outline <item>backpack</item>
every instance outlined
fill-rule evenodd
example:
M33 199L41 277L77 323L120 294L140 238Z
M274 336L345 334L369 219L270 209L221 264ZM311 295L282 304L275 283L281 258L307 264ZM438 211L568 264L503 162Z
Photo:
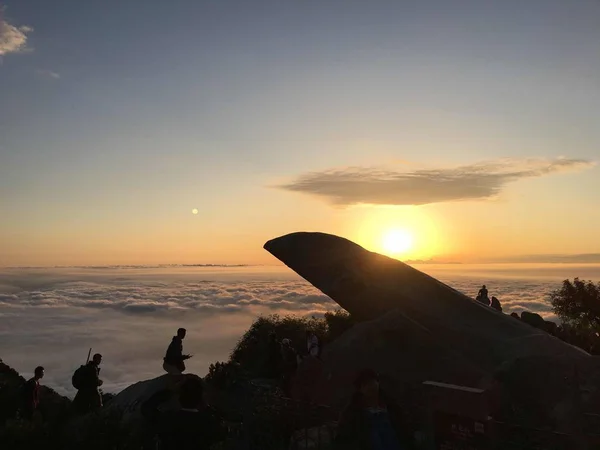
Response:
M88 376L87 366L85 365L81 365L74 373L72 377L72 386L78 390L84 387L86 383L86 379Z

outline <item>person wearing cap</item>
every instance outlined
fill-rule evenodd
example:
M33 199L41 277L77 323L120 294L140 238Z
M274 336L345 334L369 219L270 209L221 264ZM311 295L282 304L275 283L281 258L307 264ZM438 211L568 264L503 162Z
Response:
M344 412L338 426L338 431L334 443L334 450L404 450L408 448L405 443L401 443L403 436L399 410L396 406L380 389L378 374L374 370L366 369L360 372L355 380L355 390L349 405Z

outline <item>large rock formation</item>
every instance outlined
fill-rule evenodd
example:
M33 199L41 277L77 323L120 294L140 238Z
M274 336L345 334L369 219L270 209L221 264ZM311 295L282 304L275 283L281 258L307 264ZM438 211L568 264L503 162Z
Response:
M397 317L403 320L403 328L410 327L431 341L461 354L483 370L493 370L505 361L519 356L547 354L557 356L588 357L586 353L522 322L516 321L476 302L454 289L400 261L368 251L352 242L336 236L320 233L294 233L267 242L264 248L360 320L375 319L390 311L397 310Z
M176 409L179 407L177 397L180 385L187 377L200 378L196 375L192 374L186 374L179 376L172 376L165 374L165 375L152 379L138 382L128 387L115 396L107 406L111 409L120 411L124 423L136 423L142 420L141 409L142 404L146 401L153 395L164 390L170 390L174 393L166 404L161 405L161 410Z
M322 233L294 233L267 242L264 248L364 323L352 328L324 350L322 384L317 396L335 406L340 406L350 393L352 376L362 367L372 367L381 373L385 384L398 397L404 396L426 379L483 388L499 383L498 373L511 373L521 360L545 358L543 366L548 367L547 360L555 360L559 379L565 367L581 367L580 373L589 373L584 368L598 363L589 354L523 322L484 306L445 284L397 260L369 251L346 239ZM531 404L544 397L556 405L562 402L541 379ZM517 380L507 374L505 386L510 386L509 392L520 392ZM548 408L551 419L561 419ZM535 375L534 362L528 366Z

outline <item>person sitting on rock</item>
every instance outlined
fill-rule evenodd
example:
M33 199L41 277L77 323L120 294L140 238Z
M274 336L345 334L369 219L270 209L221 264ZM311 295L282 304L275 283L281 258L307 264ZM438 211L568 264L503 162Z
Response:
M286 338L282 340L282 352L283 368L282 373L283 389L284 393L287 397L291 397L292 391L292 382L297 370L298 366L297 354L296 350L292 347L290 339Z
M160 405L170 400L174 393L172 389L165 389L156 393L141 405L141 413L148 423L148 429L152 430L158 437L161 450L208 450L214 444L223 440L226 436L226 428L222 420L215 410L205 403L203 397L203 388L202 379L188 374L186 379L179 386L179 399L180 409L171 411L160 411Z
M103 406L102 401L102 396L98 388L104 383L99 377L100 369L100 365L102 361L102 355L97 353L93 356L92 360L88 362L86 366L83 366L84 370L82 379L76 395L73 402L75 409L82 414L99 409Z
M334 450L402 450L406 448L407 435L401 424L401 414L397 407L380 389L378 375L372 370L368 369L361 371L355 381L355 392L339 423L334 445Z
M488 306L490 305L490 301L488 295L488 291L486 287L486 285L483 285L481 289L479 291L476 299L480 302Z
M39 402L40 381L44 376L44 369L41 365L35 368L33 377L27 381L23 387L22 396L22 405L21 412L24 419L33 420L34 414L38 410Z
M186 369L184 361L192 357L189 355L183 355L183 344L182 342L186 335L186 329L182 328L179 328L176 336L174 336L166 352L163 362L163 368L167 373L175 375L181 375Z

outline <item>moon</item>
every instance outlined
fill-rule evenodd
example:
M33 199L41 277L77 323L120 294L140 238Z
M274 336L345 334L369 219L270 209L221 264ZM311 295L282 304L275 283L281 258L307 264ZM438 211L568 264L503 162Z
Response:
M192 214L197 215L199 211L197 211L199 210L195 208L193 209L192 210Z

